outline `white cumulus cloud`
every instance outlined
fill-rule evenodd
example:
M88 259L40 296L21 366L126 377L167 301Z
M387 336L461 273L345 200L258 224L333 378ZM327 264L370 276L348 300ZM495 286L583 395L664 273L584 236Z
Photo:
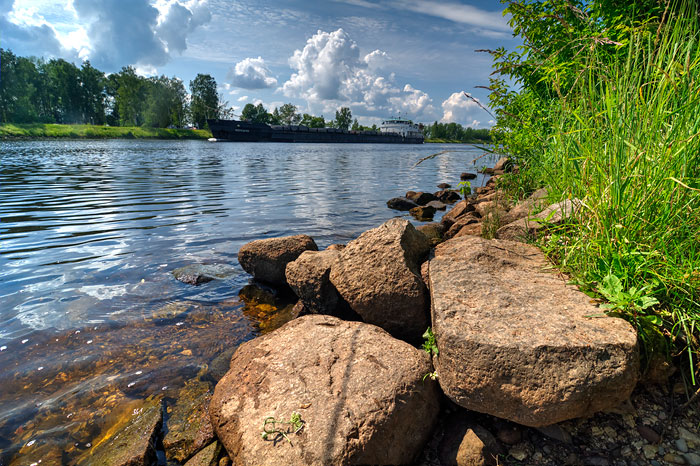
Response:
M269 88L277 85L277 79L271 76L271 72L267 67L262 57L256 58L246 58L235 65L229 72L229 78L232 85L238 87L246 89L258 89Z
M414 118L422 118L431 119L434 115L435 109L428 94L407 84L400 86L395 83L394 73L386 75L382 70L389 60L388 54L378 49L362 56L358 44L341 28L331 32L319 31L308 39L303 49L295 51L288 63L294 71L290 78L279 88L288 97L306 99L310 111L329 113L342 106L349 106L353 112L367 117L374 116L386 116L398 113L405 113Z
M463 92L454 92L449 98L442 102L443 115L440 121L445 123L454 122L473 127L478 127L482 124L477 118L485 113L476 102L466 97Z

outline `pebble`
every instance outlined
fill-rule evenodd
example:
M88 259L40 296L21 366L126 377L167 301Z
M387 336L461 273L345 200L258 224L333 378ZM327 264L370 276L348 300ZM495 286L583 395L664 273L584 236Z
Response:
M680 438L675 441L676 448L682 453L687 453L688 451L688 447L685 439L681 438Z
M528 453L524 447L520 446L516 446L509 449L509 453L512 457L518 461L523 461L528 457Z
M647 426L641 425L637 427L639 433L644 439L653 444L658 443L661 439L660 435L654 430Z
M594 456L596 457L590 457L585 459L584 464L587 466L609 466L609 462L606 458L602 457Z
M659 462L655 460L651 460L650 463L651 466L661 466L661 462L660 464Z
M683 457L688 464L692 466L700 466L700 455L699 455L695 453L689 452L687 453L683 453Z
M664 461L668 464L678 464L682 465L686 464L686 463L683 457L671 453L667 453L664 457Z
M657 455L658 451L658 447L654 445L644 445L642 449L644 454L645 458L650 459L654 458Z
M682 427L679 427L678 430L680 437L686 440L690 447L695 447L700 446L700 437L696 434L693 433Z
M520 430L516 428L504 428L498 432L497 436L499 440L503 443L507 445L514 445L520 442L522 437Z

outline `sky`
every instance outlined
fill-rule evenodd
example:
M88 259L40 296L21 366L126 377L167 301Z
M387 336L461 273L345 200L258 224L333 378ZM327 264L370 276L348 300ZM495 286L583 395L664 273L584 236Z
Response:
M262 103L268 110L290 101L302 111L332 119L337 109L347 105L362 124L371 125L394 115L420 122L456 122L466 126L484 128L493 125L492 117L462 93L467 92L488 106L488 91L475 87L488 85L491 72L491 56L476 49L515 48L518 44L502 12L504 6L496 0L269 0L0 0L0 46L22 56L59 57L78 63L86 59L103 72L115 72L128 65L134 66L139 74L177 76L187 85L198 73L213 75L225 100L238 114L246 103Z

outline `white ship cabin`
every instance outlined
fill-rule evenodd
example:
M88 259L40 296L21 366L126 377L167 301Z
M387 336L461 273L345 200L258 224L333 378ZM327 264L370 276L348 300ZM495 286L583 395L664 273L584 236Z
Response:
M419 138L423 136L422 132L418 125L415 124L410 120L398 118L391 118L391 119L384 120L380 126L381 133L395 133L405 137Z

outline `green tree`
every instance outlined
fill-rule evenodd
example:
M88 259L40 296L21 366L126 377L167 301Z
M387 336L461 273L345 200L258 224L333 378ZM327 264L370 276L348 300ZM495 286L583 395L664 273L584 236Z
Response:
M325 120L323 116L318 117L305 113L304 113L300 122L300 125L306 126L310 128L322 128L326 126Z
M103 125L105 121L105 101L106 97L105 90L105 82L104 73L91 66L90 61L85 61L82 65L79 75L82 93L80 101L82 106L81 110L82 116L82 123Z
M217 85L215 80L210 74L197 74L194 80L190 82L191 101L190 106L190 110L193 123L199 128L205 128L207 118L219 118L219 97L217 93Z
M335 122L334 126L344 130L348 130L352 122L352 115L350 109L347 107L343 107L336 111L335 118Z
M298 125L302 119L301 115L297 113L297 107L291 103L287 103L279 106L279 119L281 124L288 125Z
M271 120L271 114L267 112L261 102L256 106L249 102L243 109L241 115L242 119L254 123L263 123L268 124Z
M141 126L144 122L144 115L147 91L146 80L137 75L134 68L130 66L124 68L116 75L115 80L117 86L114 104L118 111L119 118L118 122L120 126Z

